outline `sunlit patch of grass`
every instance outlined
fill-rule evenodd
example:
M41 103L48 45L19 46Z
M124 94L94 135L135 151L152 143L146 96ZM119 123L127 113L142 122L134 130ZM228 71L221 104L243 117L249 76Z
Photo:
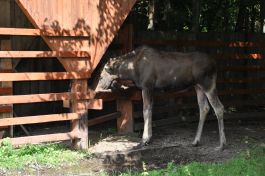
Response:
M25 167L45 167L52 168L60 166L65 164L70 165L76 164L79 160L89 155L89 154L85 152L81 152L73 151L60 144L51 144L29 145L25 145L18 148L13 147L8 139L4 139L0 144L0 169L4 170L13 169L22 169Z
M136 176L140 175L157 176L163 175L172 176L264 176L265 172L265 144L261 144L254 147L243 152L234 158L230 160L223 163L204 163L194 162L190 164L186 165L176 165L173 163L168 164L167 168L158 170L146 171L139 173L130 172L126 173L119 174L117 175L124 176Z

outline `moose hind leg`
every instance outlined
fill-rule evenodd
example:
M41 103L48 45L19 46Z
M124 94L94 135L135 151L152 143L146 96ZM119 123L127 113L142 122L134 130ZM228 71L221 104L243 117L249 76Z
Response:
M144 125L144 129L142 139L142 144L140 145L147 145L149 143L152 136L152 115L153 97L152 90L147 89L143 89L142 91L143 105L143 109Z
M196 135L194 140L192 144L194 146L198 146L200 142L201 137L203 129L204 123L206 119L206 117L210 109L210 107L206 96L204 92L200 87L196 86L195 85L195 89L197 94L198 107L199 105L200 118Z
M206 93L207 97L210 103L214 110L217 117L218 122L219 134L220 142L220 146L215 149L219 150L223 150L224 145L226 144L226 140L224 130L224 124L223 120L224 108L223 104L221 103L218 97L216 88L214 88L207 92Z

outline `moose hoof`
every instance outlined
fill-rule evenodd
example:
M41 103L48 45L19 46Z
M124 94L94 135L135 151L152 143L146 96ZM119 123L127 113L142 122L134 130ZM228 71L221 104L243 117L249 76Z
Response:
M215 151L223 151L224 150L224 146L222 145L217 147L216 146Z
M151 142L150 138L149 140L143 140L140 144L141 147L148 146Z
M194 147L196 147L200 145L200 142L198 141L194 141L191 145Z

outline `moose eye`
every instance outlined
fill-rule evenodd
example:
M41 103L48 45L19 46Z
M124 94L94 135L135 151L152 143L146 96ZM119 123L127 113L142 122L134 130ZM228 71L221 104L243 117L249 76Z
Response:
M110 67L106 67L105 70L107 73L111 74L112 70Z

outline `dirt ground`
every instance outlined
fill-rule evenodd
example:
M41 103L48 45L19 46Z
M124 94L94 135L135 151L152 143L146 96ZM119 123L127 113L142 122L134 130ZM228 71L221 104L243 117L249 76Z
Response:
M217 125L217 121L208 121L205 125L200 146L196 147L191 146L197 127L197 123L172 125L164 127L158 127L153 129L153 141L149 146L141 148L134 148L140 143L140 138L135 135L126 136L118 135L110 135L96 143L94 146L89 149L94 154L94 158L83 160L76 166L60 168L55 170L51 169L36 172L32 175L97 175L102 172L106 172L110 173L130 170L141 171L145 166L147 169L164 168L169 162L173 162L177 164L183 164L195 161L204 162L222 162L232 158L241 151L256 143L265 143L265 121L253 122L254 121L245 122L225 121L225 129L227 141L227 144L224 151L217 151L213 150L219 145L219 139ZM99 133L95 133L90 135L96 137Z

